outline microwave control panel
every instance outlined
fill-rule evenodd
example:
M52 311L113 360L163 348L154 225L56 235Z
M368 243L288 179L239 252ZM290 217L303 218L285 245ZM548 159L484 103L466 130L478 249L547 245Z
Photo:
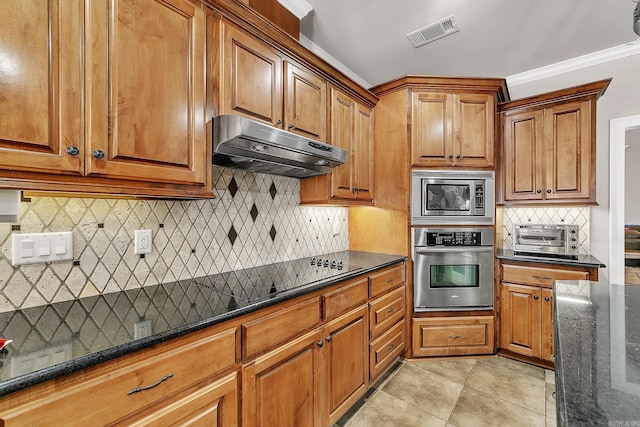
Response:
M475 205L476 209L484 209L484 183L476 183L475 190Z
M426 232L427 240L427 246L480 246L482 241L481 237L482 231L476 231L470 232L468 231L463 231L459 232Z

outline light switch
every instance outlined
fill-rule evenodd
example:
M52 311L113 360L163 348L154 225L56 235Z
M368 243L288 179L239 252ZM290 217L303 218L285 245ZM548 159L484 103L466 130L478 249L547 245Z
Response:
M23 240L22 243L21 248L21 252L20 257L23 258L30 258L34 256L34 243L36 243L32 240Z
M42 257L45 256L49 256L51 252L50 247L50 241L48 240L39 240L38 243L38 256Z
M12 265L15 266L25 264L41 263L72 259L72 232L52 232L48 233L12 233Z

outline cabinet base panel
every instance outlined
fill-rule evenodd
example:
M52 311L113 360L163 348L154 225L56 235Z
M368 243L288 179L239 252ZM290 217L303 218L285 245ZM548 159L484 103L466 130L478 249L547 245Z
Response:
M537 366L547 369L554 370L554 363L549 361L544 360L521 355L505 349L498 349L498 355Z

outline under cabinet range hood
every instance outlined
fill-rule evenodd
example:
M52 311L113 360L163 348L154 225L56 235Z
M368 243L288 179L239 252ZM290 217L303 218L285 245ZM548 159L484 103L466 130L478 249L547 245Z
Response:
M280 175L300 178L330 173L332 169L343 164L347 160L348 152L342 149L264 124L236 115L222 115L213 118L213 164L226 167L242 169L268 174Z

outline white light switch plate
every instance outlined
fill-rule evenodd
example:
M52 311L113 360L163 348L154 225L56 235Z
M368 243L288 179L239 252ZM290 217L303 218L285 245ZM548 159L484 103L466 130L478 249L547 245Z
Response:
M73 258L72 247L73 249L72 236L72 232L55 232L51 233L25 233L27 234L15 233L12 234L12 266L20 265L49 262L65 260L69 260Z

